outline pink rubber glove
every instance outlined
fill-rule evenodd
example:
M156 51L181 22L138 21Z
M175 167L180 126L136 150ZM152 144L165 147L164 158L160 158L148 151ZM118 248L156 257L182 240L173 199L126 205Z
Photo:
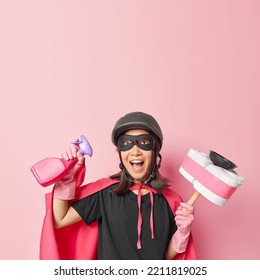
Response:
M70 171L68 175L67 175L55 184L54 189L54 197L58 199L65 200L71 200L75 198L76 188L80 186L83 183L85 175L85 159L82 155L82 154L78 152L78 148L77 145L72 145L69 149L62 154L62 156L65 160L69 160L73 159L77 157L78 161L73 167Z
M174 234L170 242L171 245L175 251L179 253L183 253L186 249L189 239L191 228L192 223L194 219L194 210L193 206L183 202L181 202L175 214L175 218L176 224L178 229L177 230Z

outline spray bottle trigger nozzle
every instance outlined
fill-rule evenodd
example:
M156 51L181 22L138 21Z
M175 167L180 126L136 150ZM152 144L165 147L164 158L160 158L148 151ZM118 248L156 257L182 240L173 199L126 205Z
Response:
M73 144L79 144L79 152L83 155L87 155L91 157L93 153L93 150L90 144L87 139L84 135L81 135L79 141L70 142Z

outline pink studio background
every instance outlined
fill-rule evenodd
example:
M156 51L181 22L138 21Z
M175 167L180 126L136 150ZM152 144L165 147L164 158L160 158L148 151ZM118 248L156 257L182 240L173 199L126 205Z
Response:
M1 101L0 105L1 135L1 204L0 259L38 259L39 240L44 213L44 194L52 188L42 188L31 175L30 168L34 163L48 156L58 156L66 148L70 141L82 134L86 134L94 149L93 158L87 158L87 170L86 183L110 175L118 170L118 158L110 139L111 130L116 120L127 112L139 110L150 113L156 117L164 131L163 164L162 173L171 179L173 186L187 201L195 189L179 174L178 169L190 147L209 153L210 149L219 152L238 164L237 172L245 177L244 184L238 189L224 207L220 207L201 197L195 206L196 219L193 225L193 232L199 259L260 259L260 225L259 204L260 194L258 164L260 135L259 131L260 45L260 2L256 0L212 1L60 1L11 0L0 2L0 85Z

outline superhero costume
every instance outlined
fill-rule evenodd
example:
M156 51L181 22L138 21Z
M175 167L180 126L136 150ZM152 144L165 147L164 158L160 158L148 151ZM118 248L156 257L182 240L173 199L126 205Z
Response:
M95 222L88 226L82 221L70 225L59 229L55 229L54 225L52 207L52 203L53 193L48 193L46 196L46 213L43 224L40 245L40 259L59 260L92 260L97 259L98 237L98 222ZM119 181L108 178L104 178L92 183L90 183L77 189L76 200L92 194L101 190ZM168 202L174 214L181 202L182 201L180 197L176 192L169 188L167 188L162 193ZM196 259L196 255L192 235L190 235L190 239L187 248L185 252L177 255L174 259L178 260L191 260Z

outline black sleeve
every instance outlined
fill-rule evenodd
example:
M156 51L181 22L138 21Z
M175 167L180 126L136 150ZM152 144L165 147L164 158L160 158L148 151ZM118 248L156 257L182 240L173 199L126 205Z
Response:
M81 199L75 202L71 205L78 213L86 224L90 225L91 223L100 219L101 219L100 202L100 197L99 192L98 192L91 195Z

